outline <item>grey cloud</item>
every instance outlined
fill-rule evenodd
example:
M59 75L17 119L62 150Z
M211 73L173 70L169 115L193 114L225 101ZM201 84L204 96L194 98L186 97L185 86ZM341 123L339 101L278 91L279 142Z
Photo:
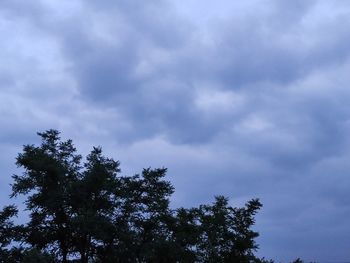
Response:
M114 153L118 153L127 173L137 172L144 166L169 166L169 177L178 189L173 201L179 205L194 205L211 201L213 194L223 194L241 200L260 196L265 206L258 220L258 229L261 233L261 255L286 261L298 256L313 260L333 259L332 250L340 261L349 256L344 244L350 229L345 219L350 215L346 185L350 182L345 175L348 169L350 117L348 83L349 55L348 4L322 1L256 1L248 11L232 13L230 17L199 25L175 11L175 7L168 1L99 1L78 2L74 5L41 1L29 5L14 1L2 1L0 30L3 36L1 56L7 59L6 66L0 67L1 124L5 127L0 137L3 151L14 157L19 145L36 141L35 132L49 128L62 129L64 137L72 137L85 154L94 144L102 144L108 155L118 158ZM5 172L11 170L7 155L2 153L0 163ZM327 237L335 240L331 247L326 241ZM331 9L323 10L323 5Z

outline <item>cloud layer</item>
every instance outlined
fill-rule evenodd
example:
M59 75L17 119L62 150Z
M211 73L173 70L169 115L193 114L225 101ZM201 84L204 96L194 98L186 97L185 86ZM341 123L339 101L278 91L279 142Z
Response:
M12 163L22 144L38 142L34 132L52 128L61 130L64 137L73 139L84 154L94 145L102 145L108 155L121 160L125 173L132 174L147 166L165 166L169 168L169 177L177 189L173 204L188 206L210 201L214 195L223 194L232 198L233 204L241 204L252 197L261 197L264 207L258 218L260 254L266 257L286 261L297 257L321 261L347 260L350 256L347 245L350 229L347 219L350 215L349 171L350 93L349 3L345 2L320 0L304 1L251 0L239 3L223 0L217 2L192 0L175 2L163 0L139 1L54 1L44 0L29 4L14 0L0 2L0 118L2 123L0 164L3 174L1 178L1 204L6 203L11 173L18 172Z

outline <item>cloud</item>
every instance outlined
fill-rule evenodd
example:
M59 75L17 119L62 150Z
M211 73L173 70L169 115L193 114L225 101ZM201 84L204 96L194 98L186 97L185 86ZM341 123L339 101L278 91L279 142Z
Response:
M349 256L344 244L350 230L346 220L350 213L346 185L350 184L347 177L349 150L349 75L349 3L323 0L286 2L249 0L241 3L222 0L216 2L191 0L174 2L163 0L143 2L139 1L43 1L27 4L17 1L2 1L0 5L0 58L0 120L2 124L0 165L6 176L1 177L1 183L10 182L9 176L16 171L13 161L22 144L38 142L34 132L52 128L62 130L64 137L73 139L84 154L94 145L102 145L108 155L120 159L126 173L132 174L147 166L165 166L169 168L169 176L177 189L173 204L188 206L210 201L213 195L224 194L241 203L253 197L261 197L264 205L257 227L261 234L261 255L287 261L299 256L309 260L343 260ZM1 203L8 197L2 195ZM331 237L332 245L326 243Z

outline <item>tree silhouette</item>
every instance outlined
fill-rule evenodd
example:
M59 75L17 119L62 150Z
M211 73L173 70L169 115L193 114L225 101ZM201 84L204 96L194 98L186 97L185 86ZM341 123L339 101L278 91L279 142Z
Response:
M16 228L12 220L11 221L12 217L16 216L18 212L16 208L13 206L5 206L1 212L0 210L0 259L5 258L10 258L13 253L9 247L9 246L16 236Z
M254 240L258 235L258 233L251 230L251 227L254 223L254 216L261 206L261 203L256 199L249 201L244 208L233 208L228 205L228 199L222 196L217 196L213 205L202 205L199 209L199 219L201 230L201 236L199 242L199 248L200 258L202 262L250 262L255 259L253 252L258 248Z
M61 142L59 136L59 132L54 130L50 130L44 133L37 133L42 139L41 146L28 145L24 146L23 152L18 155L16 164L26 170L21 176L17 175L13 176L14 182L12 189L13 191L12 196L16 196L20 194L27 196L26 203L27 208L30 212L30 220L26 226L25 241L34 248L59 256L64 263L68 261L68 254L72 252L72 235L73 231L72 222L72 194L75 190L75 185L79 178L79 173L81 156L76 154L76 150L73 145L71 140Z
M174 191L172 184L165 180L167 168L144 169L141 174L132 176L120 176L119 162L104 156L100 147L94 147L83 163L71 140L62 141L56 129L37 134L41 137L41 145L25 145L22 152L17 157L17 165L25 170L22 174L13 176L12 197L20 195L25 196L25 204L29 214L29 221L23 226L16 226L11 219L18 213L14 206L5 207L0 214L0 262L50 262L216 262L269 262L258 258L254 254L258 246L254 240L259 234L251 229L255 222L254 217L262 205L257 199L250 200L243 208L230 207L228 199L222 196L216 197L214 203L188 209L184 208L170 209L170 198Z

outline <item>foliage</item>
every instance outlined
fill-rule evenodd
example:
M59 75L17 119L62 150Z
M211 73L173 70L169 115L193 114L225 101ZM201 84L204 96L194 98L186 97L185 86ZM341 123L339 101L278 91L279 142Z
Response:
M8 248L12 241L14 241L17 237L16 228L11 218L17 215L18 211L13 205L4 207L2 211L0 211L0 262L3 262L3 259L13 257L14 251Z
M11 219L18 212L14 206L5 207L0 214L0 262L168 262L268 262L253 255L258 247L254 239L259 235L251 229L255 222L254 217L262 205L257 199L250 200L244 207L238 208L230 206L227 198L219 195L212 204L207 204L194 208L170 209L170 198L174 191L172 184L164 179L167 172L166 168L144 169L141 174L130 176L120 176L119 162L104 156L100 147L94 147L83 163L71 140L62 141L59 136L59 131L51 130L38 134L42 141L40 146L26 145L17 158L17 165L25 170L22 174L13 176L12 197L24 195L26 208L30 213L28 222L23 226L16 226ZM17 246L10 243L17 242Z

